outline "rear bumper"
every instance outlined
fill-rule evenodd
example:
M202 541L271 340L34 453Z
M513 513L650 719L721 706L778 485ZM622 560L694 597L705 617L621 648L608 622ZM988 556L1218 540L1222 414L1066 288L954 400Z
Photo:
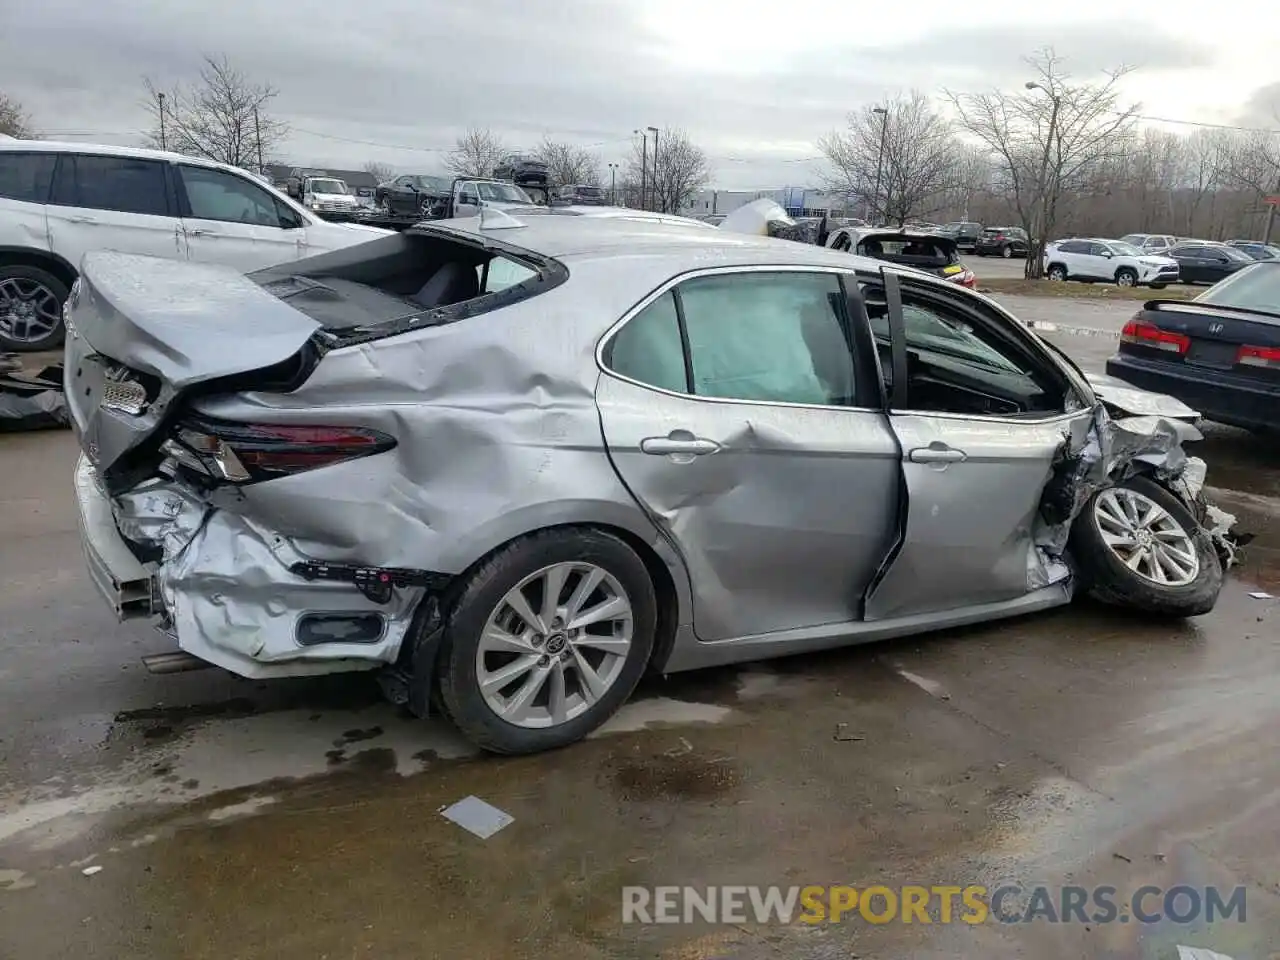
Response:
M244 517L214 507L179 484L158 477L112 500L105 492L92 465L83 455L76 467L75 482L81 537L88 570L95 587L120 620L165 615L182 651L249 679L272 678L372 669L395 660L425 590L415 587L398 588L386 604L369 599L351 583L306 580L290 571L291 565L309 559L289 539ZM153 563L140 562L128 543L154 548L162 558Z
M1168 394L1195 408L1207 419L1244 428L1280 428L1280 387L1246 381L1240 377L1200 367L1185 370L1171 369L1169 365L1117 353L1106 363L1106 373L1142 389Z

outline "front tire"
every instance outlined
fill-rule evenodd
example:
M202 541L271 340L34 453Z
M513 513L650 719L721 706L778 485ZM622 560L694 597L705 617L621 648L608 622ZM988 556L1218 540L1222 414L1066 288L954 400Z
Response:
M23 264L0 265L0 351L34 352L52 349L62 344L64 337L62 310L69 293L65 284L54 275L40 268Z
M1001 253L1002 257L1006 259L1011 259L1013 255L1013 250L1011 246L1007 245L1002 248Z
M464 735L483 749L499 754L527 754L562 747L581 739L608 719L630 696L648 664L656 627L656 595L646 567L634 550L614 536L588 527L556 528L526 536L502 548L472 574L447 618L439 661L440 693L446 712Z
M1067 272L1064 265L1055 263L1049 266L1046 275L1049 280L1061 282L1067 280Z
M1133 287L1137 285L1138 277L1137 272L1129 268L1122 268L1118 269L1115 275L1115 281L1118 286L1125 287Z
M1214 608L1224 580L1221 562L1210 537L1177 497L1147 478L1134 477L1096 493L1072 525L1071 548L1081 584L1096 600L1160 616L1182 618L1206 614Z

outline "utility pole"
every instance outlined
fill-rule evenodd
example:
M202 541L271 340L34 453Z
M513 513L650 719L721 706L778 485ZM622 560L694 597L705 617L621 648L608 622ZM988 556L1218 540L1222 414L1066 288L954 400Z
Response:
M1267 198L1268 208L1268 213L1263 242L1265 244L1270 244L1277 215L1277 207L1280 206L1280 180L1277 180L1276 194Z
M651 178L653 198L655 208L657 207L659 200L658 165L658 128L650 126L646 129L653 134L653 173ZM662 197L662 204L663 209L659 212L666 212L665 207L665 197Z
M253 111L258 171L259 175L265 173L263 161L262 145L260 131L260 125L259 110L256 104Z
M883 158L886 142L888 111L885 107L875 107L872 112L881 116L881 133L877 156L877 164L873 200L875 206L879 206L882 177ZM878 217L883 222L887 217L887 211L880 210ZM875 209L871 213L876 214Z
M611 181L610 196L610 203L615 206L617 205L616 184L616 170L619 164L611 162L608 165L610 172Z
M160 130L161 150L167 150L165 122L165 95L162 91L157 93L159 109Z
M638 129L633 132L642 135L642 162L641 179L639 199L639 209L645 209L646 166L647 160L647 133Z

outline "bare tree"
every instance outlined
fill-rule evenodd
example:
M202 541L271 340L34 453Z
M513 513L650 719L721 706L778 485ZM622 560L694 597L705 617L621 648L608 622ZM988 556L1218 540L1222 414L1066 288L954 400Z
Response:
M508 151L500 136L486 128L471 128L457 139L454 150L448 155L447 162L448 167L456 176L486 178L492 176L494 169Z
M0 92L0 133L19 139L32 139L35 135L30 126L30 118L20 102Z
M1064 61L1049 47L1026 59L1035 74L1023 91L1012 93L998 90L983 94L946 94L958 115L961 127L988 147L1021 223L1034 242L1027 260L1027 277L1039 277L1042 270L1040 251L1055 231L1063 196L1079 190L1100 165L1124 156L1136 122L1136 106L1121 107L1117 83L1130 71L1123 66L1107 73L1103 82L1073 84L1064 69Z
M620 185L622 191L628 183L640 184L643 180L644 189L638 205L643 208L675 213L689 206L698 192L710 182L710 169L705 152L691 141L684 131L677 129L666 129L657 134L656 161L652 142L646 156L642 156L643 143L635 143Z
M847 129L832 132L819 141L819 148L830 164L827 187L862 207L873 218L898 224L936 212L958 171L959 149L951 124L933 108L928 97L918 90L893 99L881 107L867 106L849 115Z
M384 182L392 179L395 174L395 169L389 164L378 161L370 161L365 164L362 169L373 177L376 183L380 184Z
M534 156L548 166L551 182L556 185L568 185L577 184L600 185L600 160L586 149L564 142L557 141L545 136L534 152Z
M252 81L233 66L227 58L205 55L197 84L189 85L177 84L167 91L160 89L150 78L143 78L148 97L144 104L153 120L148 138L151 145L248 169L258 169L271 161L288 133L287 125L270 115L267 108L278 92L273 85Z

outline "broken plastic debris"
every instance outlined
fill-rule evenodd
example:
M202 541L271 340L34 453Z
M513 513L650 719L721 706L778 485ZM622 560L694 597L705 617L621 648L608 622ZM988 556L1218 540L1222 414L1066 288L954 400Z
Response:
M92 876L102 871L104 866L98 865L94 865L92 866L86 867L81 871L84 876Z
M839 722L836 726L836 730L834 736L835 741L839 742L864 741L864 737L854 734L848 729L848 724L844 722Z
M1254 599L1275 599L1270 593L1262 591L1249 592L1249 596Z
M512 822L514 818L510 815L473 795L471 795L442 810L441 815L482 839L487 839Z

